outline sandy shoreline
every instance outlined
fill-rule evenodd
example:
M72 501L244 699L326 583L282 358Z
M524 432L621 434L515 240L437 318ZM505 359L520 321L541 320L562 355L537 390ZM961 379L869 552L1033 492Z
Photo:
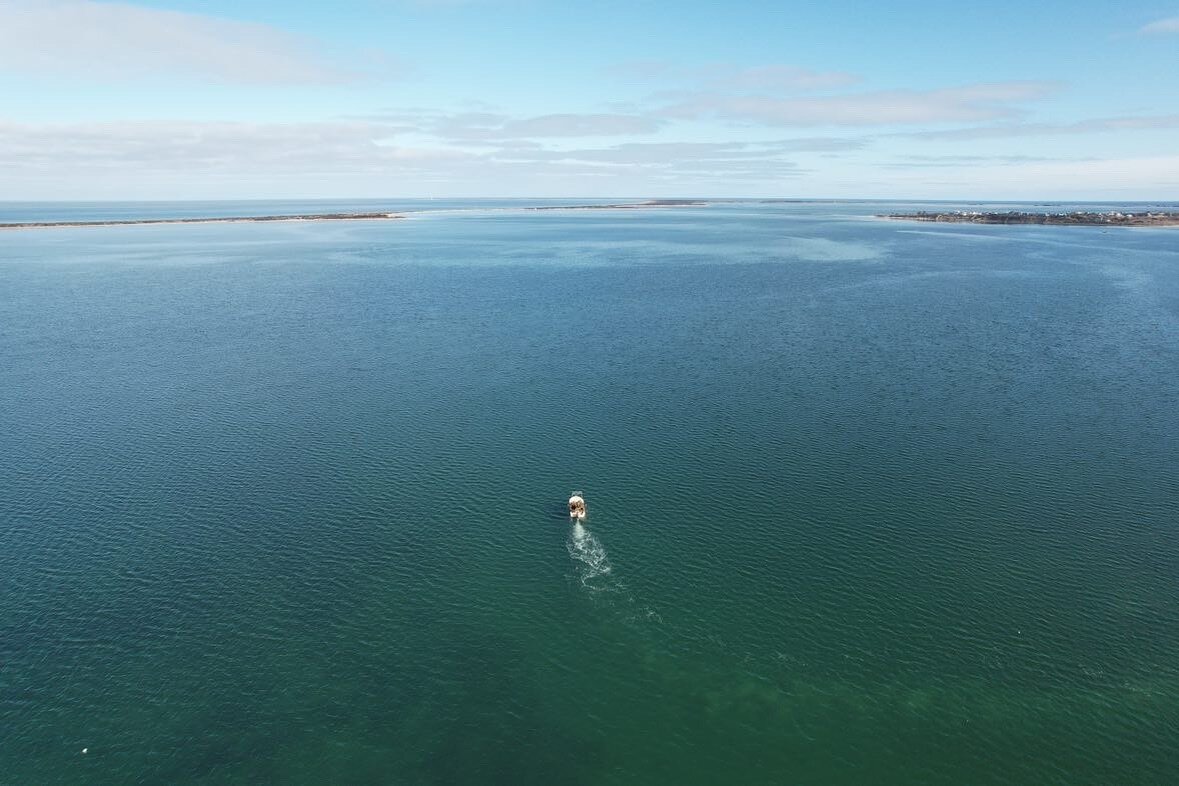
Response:
M363 213L343 213L208 217L89 220L59 221L0 222L0 230L95 227L174 224L249 223L314 221L394 220L407 217L401 213L367 212ZM625 210L694 207L706 207L710 203L699 200L657 199L642 202L630 203L525 206L516 208L503 208L507 210L548 211L590 210Z
M702 207L707 207L711 203L701 200L673 199L657 199L642 202L632 203L565 205L530 206L519 208L523 210L536 211L571 210L627 210L661 208Z
M329 213L327 214L310 214L255 216L201 217L193 218L118 219L79 221L25 222L0 223L0 229L24 229L119 226L173 224L246 223L313 221L391 220L403 218L403 215L395 213Z

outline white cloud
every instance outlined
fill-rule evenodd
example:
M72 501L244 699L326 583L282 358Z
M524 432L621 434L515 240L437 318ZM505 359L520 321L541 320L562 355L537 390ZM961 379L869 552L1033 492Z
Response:
M931 90L897 90L783 99L756 95L731 95L719 93L701 93L666 106L660 112L663 116L686 119L716 118L739 122L783 127L908 125L927 123L984 121L1014 117L1022 113L1017 104L1047 96L1057 88L1054 84L1042 82L1008 82L968 85L963 87Z
M648 115L616 113L564 113L522 117L514 117L494 111L478 111L449 113L426 110L410 110L365 116L361 119L400 124L403 130L415 130L419 133L458 143L497 144L515 141L543 138L629 136L653 133L666 123L664 119Z
M1179 128L1179 115L1163 115L1159 116L1097 118L1069 123L1027 123L928 131L908 132L902 135L916 138L946 140L973 140L1033 136L1048 136L1102 133Z
M780 163L786 160L781 158L784 153L842 151L861 148L863 144L862 140L830 138L810 138L806 139L752 142L636 142L597 148L560 149L544 148L503 149L495 153L494 157L504 160L529 161L577 161L620 166L662 166L691 163L700 167L729 168L736 162Z
M939 196L947 198L1162 198L1179 186L1179 156L1037 161L1028 156L998 156L924 157L901 161L886 150L833 163L802 151L849 150L864 140L819 137L748 142L691 142L628 143L562 150L530 143L473 153L438 144L404 145L389 124L341 121L305 124L168 122L164 123L38 124L0 122L0 199L165 199L292 196L567 195L797 194L858 196Z
M728 183L765 183L798 174L797 164L782 157L778 142L754 147L741 144L620 145L613 148L557 151L526 145L474 153L443 146L408 146L395 143L392 127L373 122L345 121L297 124L214 122L71 124L0 123L0 199L120 199L298 195L340 196L429 194L433 188L456 194L539 194L556 188L562 193L603 194L635 193L657 185L709 192Z
M1179 34L1179 17L1172 17L1152 22L1142 27L1139 32L1146 34Z
M501 129L504 137L567 137L633 135L655 132L664 123L660 119L636 115L612 114L552 114L528 118L507 123Z
M388 168L404 168L408 162L430 162L469 157L455 150L399 147L383 142L389 131L380 125L352 122L288 124L225 122L158 122L152 123L60 124L0 123L0 172L72 171L80 174L108 172L130 177L141 171L177 173L239 173L246 178L252 173L281 172L298 176L323 172L378 172Z
M861 81L860 77L843 71L817 71L793 65L772 64L755 66L741 66L730 63L714 63L700 67L688 68L657 60L637 60L618 64L608 69L610 74L630 80L673 82L694 84L721 91L744 91L751 90L788 93L827 89L846 86Z
M601 148L561 149L542 148L504 149L487 154L489 160L535 170L588 174L630 183L691 184L697 193L735 184L759 184L763 187L780 180L797 178L803 172L798 163L783 156L779 143L752 143L730 142L704 143L669 142L665 143L628 143ZM631 185L628 192L635 193L635 187Z
M1179 186L1179 156L1011 162L993 161L987 166L970 165L940 171L941 180L933 185L928 178L928 170L889 170L895 192L921 193L949 198L992 198L1031 199L1050 198L1095 199L1142 199L1165 198Z
M732 83L734 90L667 93L652 98L652 105L627 112L601 113L567 113L518 118L496 111L450 112L415 110L361 116L368 120L397 123L405 130L416 129L420 134L460 144L497 146L514 141L576 137L641 136L659 132L672 121L718 119L751 126L787 127L915 125L952 122L976 122L1017 118L1025 112L1019 105L1048 95L1058 88L1054 83L1032 81L978 84L934 90L902 90L782 97L741 92L735 85L775 84L799 80L814 84L836 85L846 74L807 72L785 67L712 71L710 84ZM862 141L823 139L827 150L862 146Z
M126 3L89 0L0 0L0 68L37 75L63 74L75 79L148 78L164 73L231 83L280 84L329 84L351 80L358 75L329 62L308 42L270 26L183 12L147 8Z
M805 137L785 140L766 144L771 147L783 152L814 152L835 153L856 150L866 147L871 140L864 137Z
M766 65L744 68L729 66L713 66L703 72L706 84L717 89L726 90L752 90L778 92L792 92L829 89L846 86L861 81L859 77L845 72L819 72L799 67L783 65Z
M624 166L637 165L661 165L676 161L722 161L753 158L765 158L773 152L740 143L701 143L669 142L665 143L630 143L603 148L519 150L501 151L497 156L514 160L541 161L563 160L592 162Z
M882 164L881 166L904 170L923 169L978 167L986 167L998 164L1008 164L1038 162L1057 160L1041 156L1033 156L1021 155L909 155L901 156L898 161Z

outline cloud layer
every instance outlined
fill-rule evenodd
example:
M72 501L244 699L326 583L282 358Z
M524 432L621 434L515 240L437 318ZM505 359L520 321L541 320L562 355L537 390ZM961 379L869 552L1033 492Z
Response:
M1024 123L927 131L907 132L906 136L933 140L962 141L1039 136L1063 136L1139 130L1150 130L1179 128L1179 115L1126 117L1095 118L1069 123Z
M800 166L784 154L797 150L833 148L830 140L791 140L762 143L635 143L561 150L526 145L469 152L442 145L409 145L396 142L397 128L373 122L344 121L297 124L170 122L166 123L49 124L0 123L0 182L15 190L0 197L43 198L149 198L212 193L227 187L252 195L264 195L297 183L314 182L321 191L338 195L416 193L440 183L459 190L480 183L559 185L583 193L623 193L633 188L636 176L653 185L714 190L718 184L763 183L799 174Z
M694 68L678 67L666 62L654 60L641 60L620 64L608 70L611 75L631 80L682 83L702 86L710 89L736 91L755 90L776 93L794 93L843 87L862 81L860 77L843 71L817 71L794 65L774 64L751 66L740 66L730 63L716 63Z
M183 12L160 10L124 3L83 0L0 0L0 68L17 72L63 74L87 80L111 77L142 78L184 76L226 83L307 85L341 83L355 78L357 74L332 63L317 52L309 42L269 26Z
M371 119L386 120L404 124L403 128L410 129L456 143L498 143L524 139L621 136L646 135L656 131L665 123L662 119L648 115L612 113L560 113L520 117L494 112L418 112L399 114L376 115Z
M906 155L870 147L864 138L801 137L755 142L629 142L562 149L541 145L509 145L473 152L439 144L400 144L394 127L374 122L343 121L304 124L171 122L167 123L44 124L0 123L0 198L45 199L219 198L229 194L240 196L541 195L734 195L804 193L828 196L1050 197L1156 193L1179 186L1179 157L1167 156L1128 158L1047 158L1026 154ZM851 156L828 170L815 168L815 162L829 155Z
M1179 17L1172 17L1152 22L1142 27L1139 31L1146 34L1179 34Z
M833 95L783 98L763 95L740 95L706 92L682 99L661 109L659 113L667 117L686 119L717 118L732 121L782 127L907 125L955 122L974 122L1017 117L1024 113L1021 104L1048 96L1059 88L1055 83L1028 81L978 84L935 90L892 90Z
M222 91L202 91L189 119L164 122L80 122L40 124L0 119L0 198L184 196L191 185L210 195L288 193L293 188L336 193L406 193L435 184L451 193L526 192L605 193L782 193L814 176L821 182L867 188L865 174L934 171L968 184L983 170L1044 171L1063 181L1067 167L1107 172L1091 162L1103 158L1076 141L1065 145L1000 140L1140 132L1159 149L1157 129L1179 128L1179 115L1072 118L1052 117L1045 101L1063 88L1051 80L885 83L852 72L784 63L679 65L649 60L608 69L626 88L612 93L601 71L580 107L575 73L558 96L535 95L524 83L497 95L498 84L472 78L466 95L435 91L438 75L420 71L417 83L350 85L346 91L300 91L315 98L284 103L284 111L307 122L214 122L200 117L266 117L262 109L239 116L240 106L218 103ZM70 85L86 80L120 82L117 106L142 108L155 97L198 82L271 86L331 85L358 80L359 70L334 61L314 42L265 24L105 0L0 0L0 66L29 85L23 97L32 107L51 94L55 76ZM1179 33L1179 17L1150 23L1142 33ZM413 96L426 107L398 106L398 96ZM392 109L356 115L388 100ZM485 102L513 100L514 110ZM265 89L249 92L265 100Z

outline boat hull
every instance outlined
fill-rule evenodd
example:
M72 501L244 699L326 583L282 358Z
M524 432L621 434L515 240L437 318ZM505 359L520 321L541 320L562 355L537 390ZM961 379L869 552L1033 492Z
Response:
M570 497L568 504L569 515L571 519L579 520L584 520L586 516L586 507L584 499L577 493Z

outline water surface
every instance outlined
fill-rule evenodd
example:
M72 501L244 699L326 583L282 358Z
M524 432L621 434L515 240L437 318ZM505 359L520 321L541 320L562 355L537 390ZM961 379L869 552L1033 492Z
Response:
M522 212L510 204L382 205L422 210L400 222L100 227L4 232L0 249L0 783L32 783L825 783L1172 783L1179 754L1179 539L1179 235L1174 230L913 225L870 216L923 205L729 203L677 210ZM209 215L210 205L8 205L0 220ZM562 506L571 489L584 490L591 512L583 528L571 528ZM215 206L218 215L257 214L257 202ZM274 203L265 212L306 212L309 203ZM372 209L368 201L323 204L322 210Z

